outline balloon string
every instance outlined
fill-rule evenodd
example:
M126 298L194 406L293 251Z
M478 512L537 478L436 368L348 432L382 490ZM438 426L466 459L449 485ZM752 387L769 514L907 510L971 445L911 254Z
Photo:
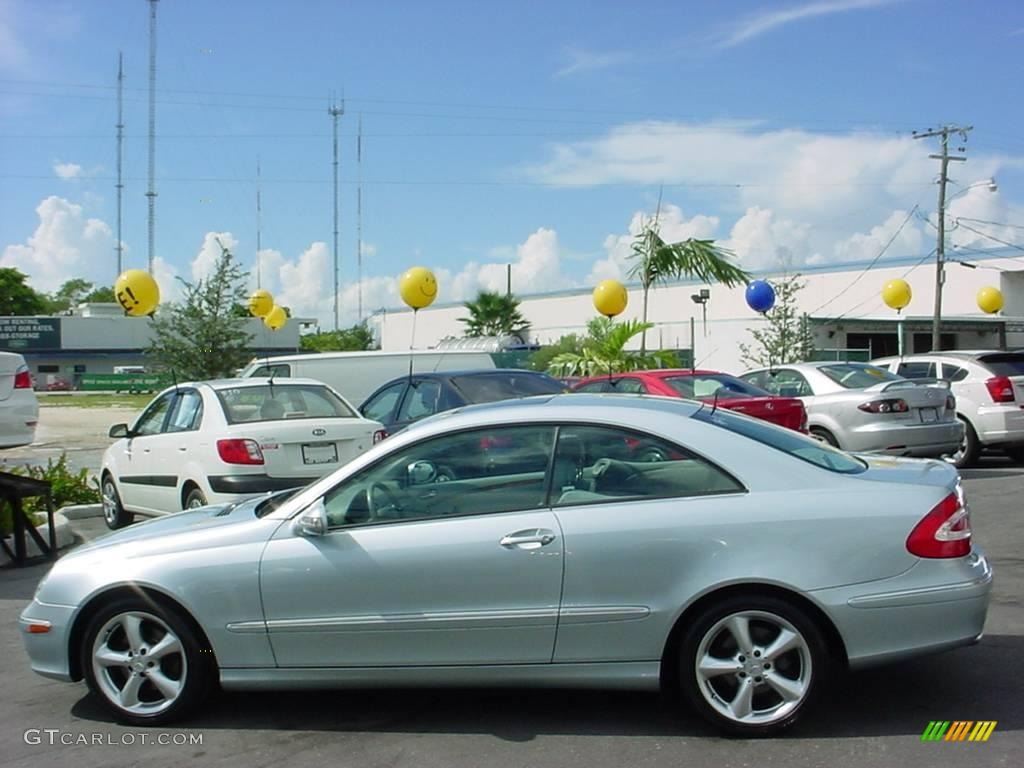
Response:
M411 384L413 370L413 355L418 309L414 309L413 320L410 341L409 372L409 380Z

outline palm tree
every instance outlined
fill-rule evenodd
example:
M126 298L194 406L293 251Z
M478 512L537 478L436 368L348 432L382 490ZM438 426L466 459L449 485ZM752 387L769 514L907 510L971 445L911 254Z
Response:
M634 337L645 332L654 325L633 319L617 323L609 318L595 318L588 323L588 335L581 352L565 352L553 358L548 367L548 373L558 377L589 376L658 368L669 368L678 366L679 362L675 353L667 350L633 352L625 350L626 344Z
M646 324L648 315L648 295L652 286L687 277L696 277L707 283L718 282L730 287L748 282L751 278L750 274L730 261L733 255L730 251L716 246L713 240L689 239L674 243L666 243L659 234L658 215L644 225L632 244L632 254L629 258L635 262L628 273L630 278L639 280L643 290L642 322ZM641 340L641 352L646 351L646 330Z
M497 292L480 291L475 300L466 302L464 306L469 312L469 316L458 319L466 325L466 336L470 337L523 335L529 328L530 324L522 315L518 309L520 301L510 294L502 295Z

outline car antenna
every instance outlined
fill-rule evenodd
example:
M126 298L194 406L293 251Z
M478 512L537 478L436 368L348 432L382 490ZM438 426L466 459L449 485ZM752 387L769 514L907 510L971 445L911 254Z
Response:
M721 388L720 387L715 390L713 402L713 406L711 412L712 416L714 414L718 406L719 392Z

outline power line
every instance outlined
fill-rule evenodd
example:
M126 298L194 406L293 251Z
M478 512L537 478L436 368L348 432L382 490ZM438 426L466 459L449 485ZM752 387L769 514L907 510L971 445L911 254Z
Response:
M956 218L956 222L968 221L978 223L1024 230L1024 226L986 220L962 216Z
M960 226L993 241L997 242L1003 245L1022 251L1024 251L1024 246L1023 246L1006 241L981 231L961 222Z

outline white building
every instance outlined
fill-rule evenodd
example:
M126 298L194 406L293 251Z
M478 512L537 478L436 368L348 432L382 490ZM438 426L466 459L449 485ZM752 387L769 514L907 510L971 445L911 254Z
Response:
M931 347L935 270L934 257L887 260L882 266L864 262L801 268L800 273L806 287L798 294L799 314L808 314L818 350L834 350L835 356L867 359L897 352L897 314L883 303L880 292L887 281L902 277L912 286L913 298L903 314L905 352L926 351ZM984 256L972 255L969 267L958 261L947 261L943 298L943 347L953 349L1009 348L1024 347L1024 252L1005 249ZM652 289L650 294L648 318L656 327L648 333L648 348L691 349L691 321L696 365L734 372L745 370L738 345L754 342L750 331L766 321L746 306L743 286L734 288L684 281ZM566 334L584 332L587 321L596 316L589 287L547 294L521 295L521 312L531 324L531 339L541 344L551 343ZM456 319L466 313L462 303L439 304L420 311L415 330L415 348L431 348L445 338L463 336L464 325ZM395 309L374 317L382 350L409 349L413 313L409 309ZM1000 288L1006 301L1001 314L986 316L975 303L978 290L986 286ZM642 302L639 286L629 285L629 304L621 318L640 318ZM710 291L704 320L701 305L690 298L704 288ZM755 273L755 278L774 279L785 277L780 272Z

